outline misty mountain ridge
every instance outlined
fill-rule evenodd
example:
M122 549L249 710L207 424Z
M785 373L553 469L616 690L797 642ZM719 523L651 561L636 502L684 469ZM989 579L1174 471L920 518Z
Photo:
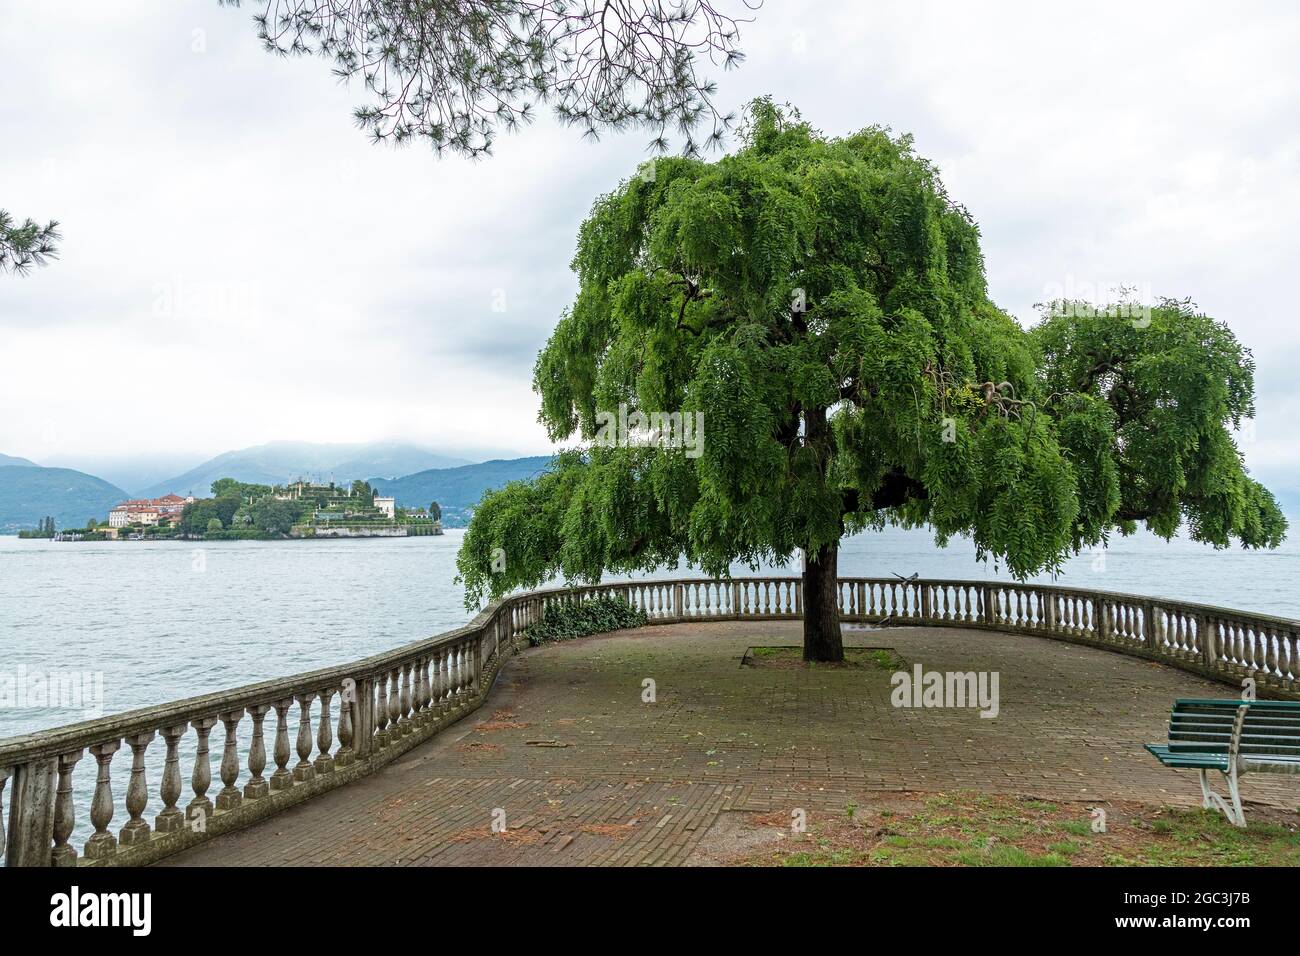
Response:
M4 461L16 460L4 455L0 460L0 533L14 533L22 529L35 528L45 516L54 516L57 527L82 527L88 519L105 520L110 509L127 497L123 490L99 478L72 469L43 467L32 465L4 465Z
M446 468L472 464L469 460L398 442L346 443L320 443L278 441L224 453L208 460L185 472L147 487L138 493L140 497L155 497L170 493L203 497L208 495L213 481L226 476L247 483L282 484L301 478L342 483L377 476L396 477L435 468Z
M536 456L514 459L501 459L452 468L432 469L394 479L371 478L370 483L383 494L394 497L398 506L412 508L425 507L436 500L441 507L443 524L447 527L465 527L472 511L486 491L500 487L511 481L531 478L547 470L552 460L551 456Z

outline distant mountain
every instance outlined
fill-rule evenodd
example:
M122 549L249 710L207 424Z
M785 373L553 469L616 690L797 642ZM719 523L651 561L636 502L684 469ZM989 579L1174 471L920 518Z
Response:
M444 468L468 464L468 460L436 453L411 445L395 443L327 444L280 441L222 454L184 473L153 485L140 492L140 497L154 497L169 493L190 494L201 497L209 494L212 481L229 476L245 483L282 484L300 477L341 483L378 475L390 477L436 468Z
M97 476L127 491L134 497L143 497L138 493L173 475L183 472L193 467L206 456L192 454L140 453L131 452L127 454L82 455L74 453L54 455L41 461L41 466L70 468Z
M17 457L0 454L0 467L16 466L27 467L37 467L35 463L24 458Z
M444 526L461 528L467 524L469 513L478 503L485 491L500 487L510 481L532 477L546 470L551 462L550 455L515 459L496 460L458 467L427 470L393 480L371 478L370 483L384 494L395 497L398 507L426 507L436 500L442 509Z
M54 516L57 527L83 527L88 519L106 520L109 509L129 497L123 490L101 479L71 469L0 465L0 533L12 533L25 528L35 528L43 516Z

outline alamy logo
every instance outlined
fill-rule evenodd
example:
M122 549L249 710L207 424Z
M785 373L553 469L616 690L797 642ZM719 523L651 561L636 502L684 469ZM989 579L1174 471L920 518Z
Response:
M900 671L892 675L891 704L897 708L979 708L981 718L995 718L999 711L999 672L949 672L925 671L918 662L911 673Z
M151 893L81 893L78 886L73 885L68 893L56 893L51 898L50 925L62 928L89 927L131 927L134 936L148 936L151 931Z
M663 449L682 448L687 458L699 458L702 454L704 415L702 411L689 412L635 411L629 413L627 403L621 403L617 412L598 411L595 416L597 430L594 440L596 446L609 448L622 447L657 447Z
M103 715L104 693L104 677L103 672L51 670L47 672L30 671L21 663L14 672L0 672L0 708L65 709L80 711L85 719L94 719Z

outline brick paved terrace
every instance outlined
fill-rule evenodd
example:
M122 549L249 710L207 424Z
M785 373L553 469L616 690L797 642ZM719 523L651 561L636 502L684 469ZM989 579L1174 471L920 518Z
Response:
M896 709L890 702L892 659L884 666L852 652L861 667L805 666L760 654L758 667L741 664L748 648L800 645L797 621L733 621L652 626L528 650L507 661L484 706L377 772L163 861L170 865L688 864L709 861L744 816L869 805L908 793L975 791L1077 803L1082 820L1094 804L1200 805L1196 776L1163 768L1141 746L1164 739L1173 698L1230 696L1225 686L1155 662L1037 636L960 628L845 629L846 646L887 648L910 669L999 672L998 717L982 719L976 709ZM1298 797L1294 779L1247 775L1242 790L1248 802L1295 809ZM643 680L655 681L656 702L643 702ZM495 810L504 811L505 833L490 829Z

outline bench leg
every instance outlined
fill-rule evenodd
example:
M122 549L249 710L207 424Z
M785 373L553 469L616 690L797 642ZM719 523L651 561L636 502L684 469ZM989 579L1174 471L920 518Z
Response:
M1235 771L1221 773L1227 782L1231 804L1209 786L1208 771L1203 769L1199 772L1203 799L1203 807L1207 809L1218 809L1223 813L1230 823L1243 829L1246 825L1240 801L1238 781Z

